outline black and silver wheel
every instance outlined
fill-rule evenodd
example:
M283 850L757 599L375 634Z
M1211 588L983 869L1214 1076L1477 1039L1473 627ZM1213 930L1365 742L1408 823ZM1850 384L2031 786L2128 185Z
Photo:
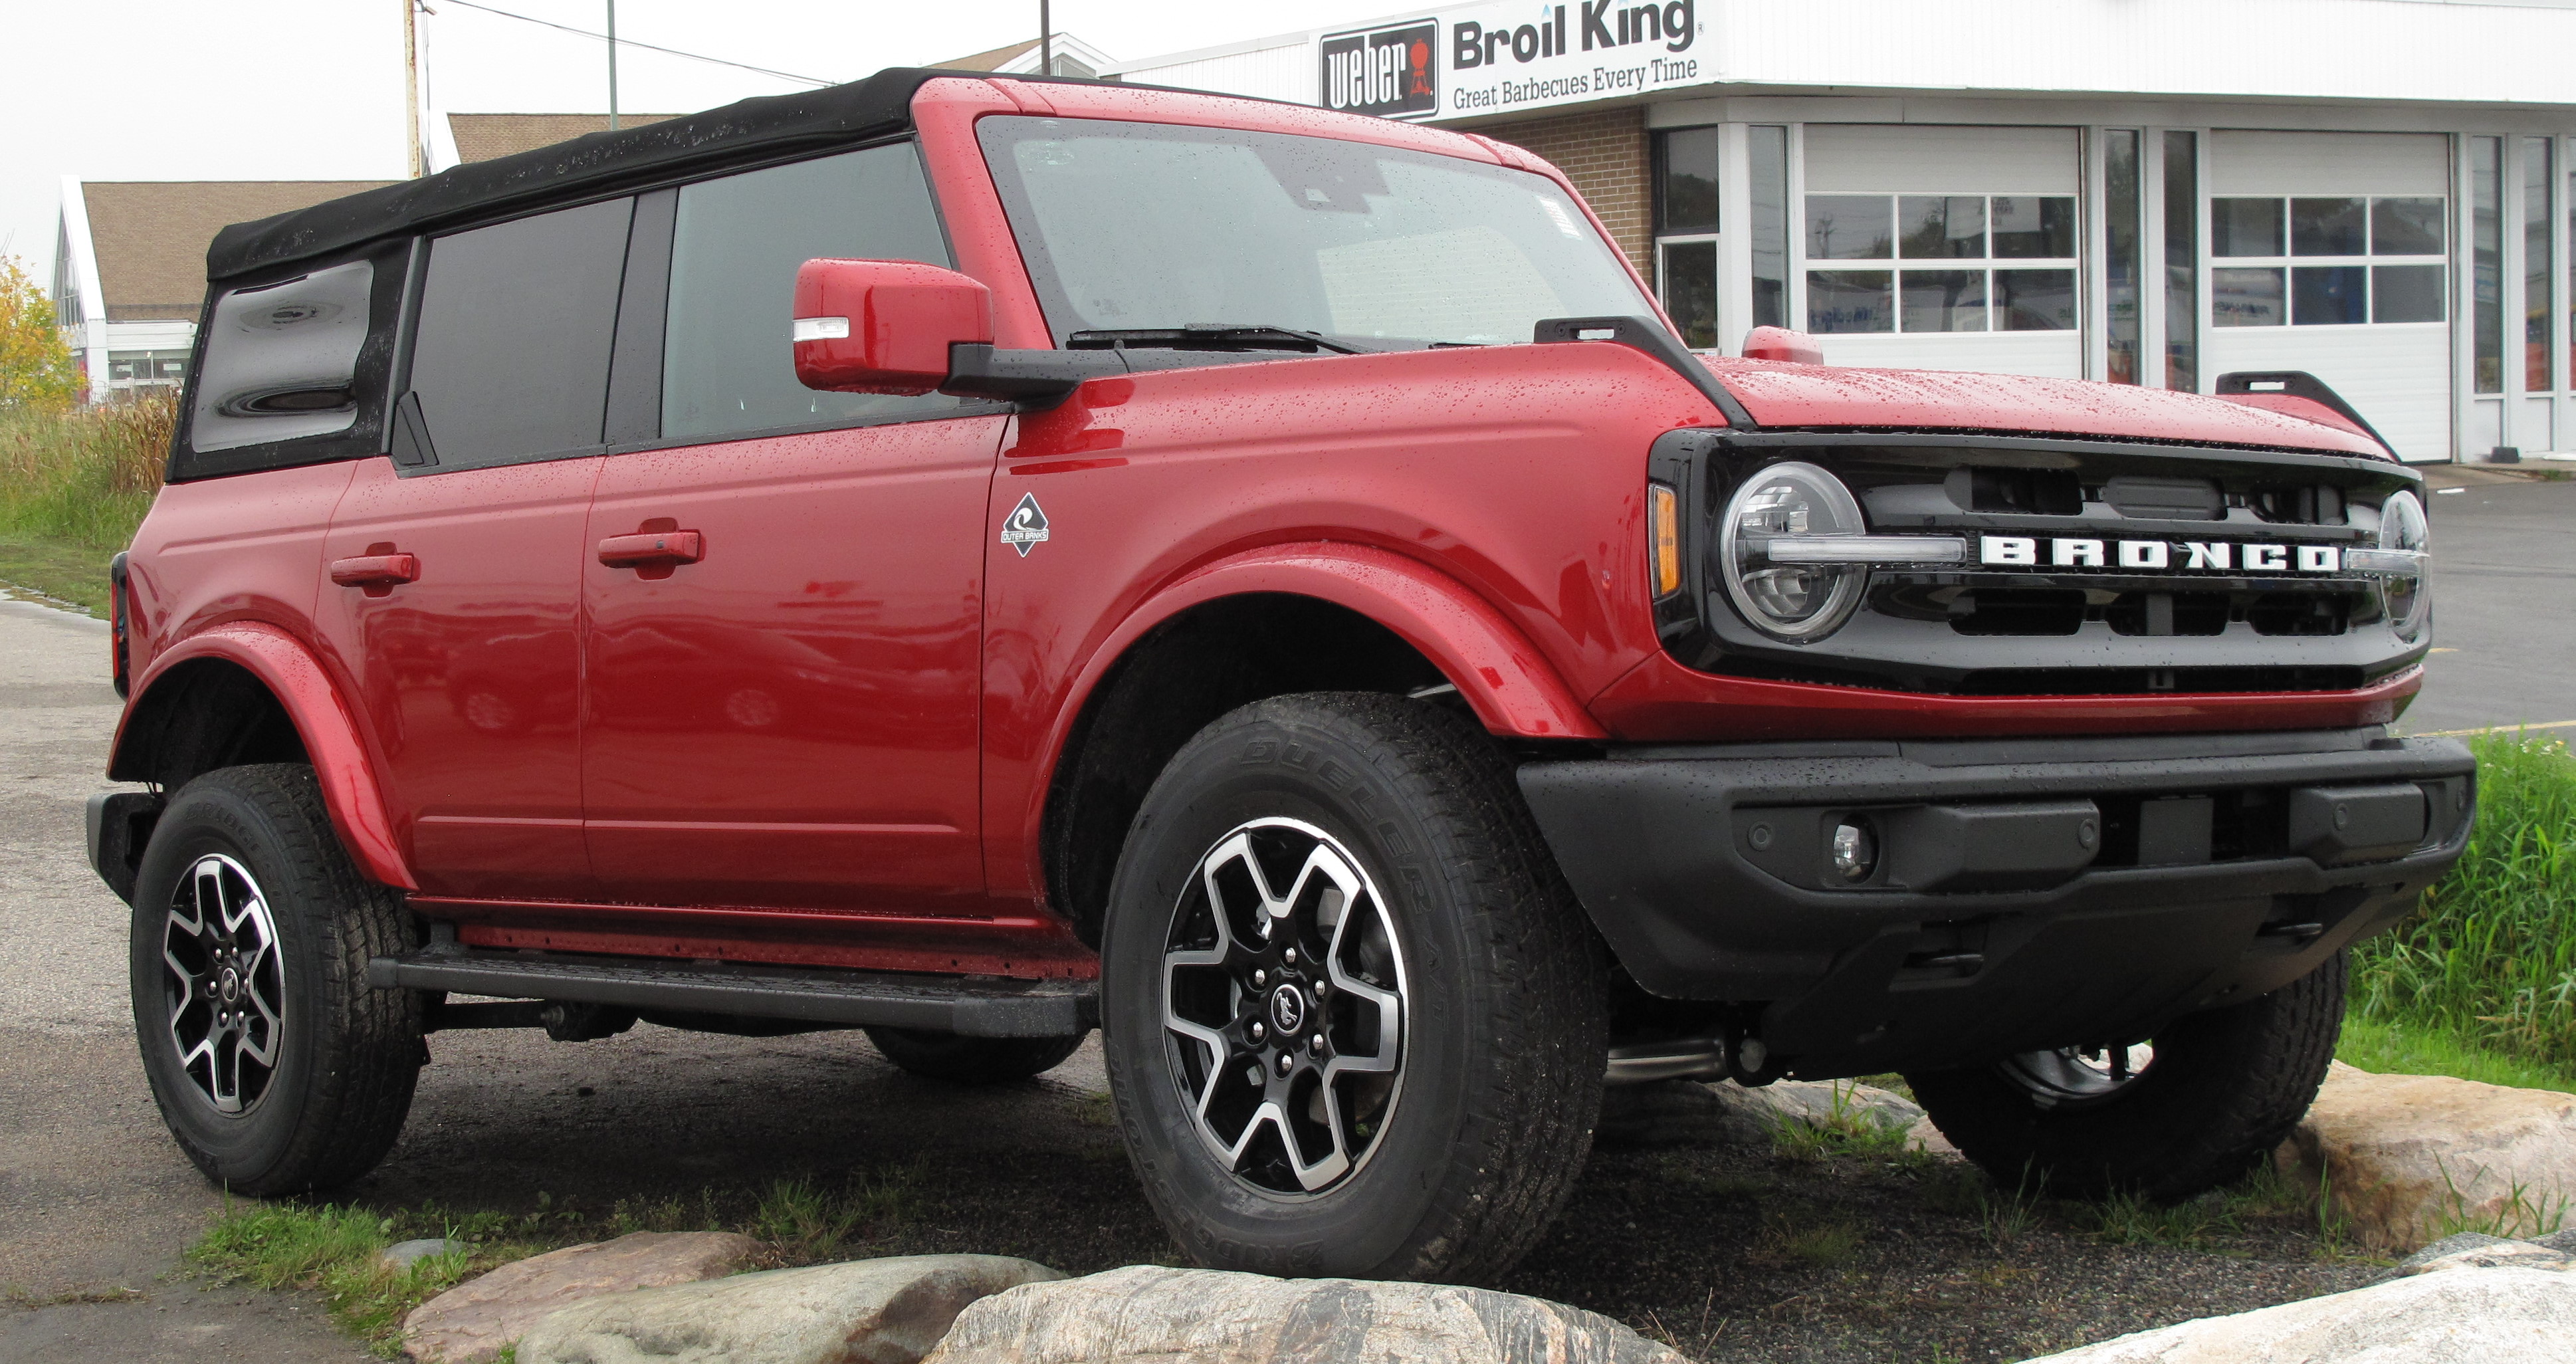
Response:
M1211 1267L1289 1274L1475 1280L1501 1273L1541 1235L1581 1174L1606 1055L1599 949L1527 814L1502 753L1466 718L1441 708L1375 694L1321 693L1264 700L1219 719L1184 747L1159 776L1133 826L1112 889L1104 940L1104 1053L1123 1132L1147 1193L1186 1252Z
M336 838L309 767L270 765L220 769L190 782L169 802L139 866L132 920L131 984L138 1043L157 1105L180 1148L212 1179L236 1191L263 1197L343 1184L373 1167L400 1132L423 1056L417 995L368 987L365 962L409 945L408 921L393 894L361 879Z
M2240 1005L2185 1016L2159 1029L2149 1041L2027 1052L1990 1066L1907 1074L1908 1084L1943 1135L2002 1185L2037 1184L2060 1196L2091 1197L2129 1191L2167 1202L2186 1198L2239 1178L2281 1143L2309 1107L2331 1061L2345 1004L2346 960L2339 952L2301 980Z
M864 1030L873 1045L897 1067L916 1076L956 1084L995 1084L1031 1078L1055 1068L1080 1048L1088 1033L1067 1037L1011 1038L970 1037L951 1033L887 1027L871 1027Z

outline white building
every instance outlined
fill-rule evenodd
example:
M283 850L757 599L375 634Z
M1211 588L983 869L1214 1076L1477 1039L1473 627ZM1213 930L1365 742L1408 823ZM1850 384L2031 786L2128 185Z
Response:
M1997 0L1928 5L1915 0L1491 0L1398 12L1385 20L1111 65L1115 78L1321 104L1478 132L1529 147L1569 172L1696 346L1733 351L1751 325L1778 323L1818 334L1829 362L2055 374L2203 390L2231 370L2308 369L2338 389L2412 461L2576 450L2576 13L2569 0Z

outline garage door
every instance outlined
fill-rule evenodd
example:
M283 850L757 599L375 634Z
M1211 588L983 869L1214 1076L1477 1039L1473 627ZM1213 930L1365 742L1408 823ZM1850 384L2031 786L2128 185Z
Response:
M2079 302L2078 134L2073 128L1807 124L1804 130L1804 192L1800 230L1806 330L1817 335L1829 364L1914 367L2079 377L2083 373Z
M2409 460L2448 459L2452 444L2447 214L2448 139L2441 135L2218 130L2211 136L2210 185L2209 373L2262 369L2305 369L2336 388Z

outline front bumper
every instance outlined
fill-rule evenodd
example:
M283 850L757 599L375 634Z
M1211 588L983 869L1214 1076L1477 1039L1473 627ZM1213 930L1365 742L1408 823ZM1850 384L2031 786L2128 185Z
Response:
M2173 1016L2266 992L2299 978L2341 947L2393 925L2462 853L2474 813L2474 759L2455 739L2393 739L2371 729L2250 735L1682 746L1631 749L1602 759L1534 762L1519 769L1522 788L1560 866L1625 968L1651 995L1736 1004L1773 1054L1810 1077L1973 1063L2028 1049L2144 1036ZM1878 867L1857 885L1844 884L1826 854L1834 825L1859 819L1883 847Z

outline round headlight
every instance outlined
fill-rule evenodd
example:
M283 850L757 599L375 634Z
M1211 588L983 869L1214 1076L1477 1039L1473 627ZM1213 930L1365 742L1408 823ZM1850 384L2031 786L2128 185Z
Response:
M1726 587L1739 612L1759 630L1786 641L1803 642L1822 637L1844 623L1859 602L1868 570L1854 565L1772 564L1767 548L1772 539L1784 536L1865 534L1866 528L1857 500L1835 477L1815 465L1793 462L1767 466L1749 477L1730 499L1723 516L1718 553Z
M2389 496L2381 508L2379 548L2429 555L2429 524L2422 503L2413 493L2400 491ZM2421 571L2413 575L2392 575L2382 580L2381 590L2387 617L2399 636L2411 640L2421 633L2429 617L2429 596Z

